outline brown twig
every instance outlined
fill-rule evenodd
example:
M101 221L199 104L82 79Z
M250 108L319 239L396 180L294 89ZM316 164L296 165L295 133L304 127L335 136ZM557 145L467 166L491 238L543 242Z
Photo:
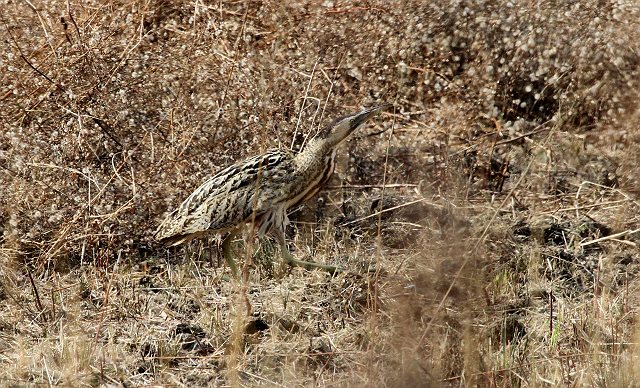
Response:
M47 317L45 313L44 308L41 301L37 286L36 285L30 269L28 265L25 265L26 270L32 289L34 293L36 306L40 312L45 322L47 321Z

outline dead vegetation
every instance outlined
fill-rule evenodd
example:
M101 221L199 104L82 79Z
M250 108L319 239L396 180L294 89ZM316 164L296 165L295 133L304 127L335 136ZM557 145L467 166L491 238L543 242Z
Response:
M432 1L292 2L74 1L13 2L1 0L0 167L0 376L3 385L320 386L633 386L640 378L637 322L640 227L640 139L638 102L640 9L635 2L530 2ZM163 249L150 239L162 216L216 169L270 147L299 147L326 119L377 101L393 102L396 109L358 133L341 149L336 176L318 199L291 215L290 238L293 253L301 259L338 264L352 271L338 276L281 267L271 242L247 239L246 280L230 281L217 253L216 241L196 241L181 249Z

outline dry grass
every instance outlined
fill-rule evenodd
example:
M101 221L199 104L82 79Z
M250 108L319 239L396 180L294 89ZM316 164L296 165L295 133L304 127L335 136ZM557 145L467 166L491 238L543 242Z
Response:
M1 6L0 159L0 377L1 385L124 386L553 386L633 386L640 379L637 314L640 297L640 134L639 125L640 7L634 2L546 2L371 1L353 2L64 1L18 2L3 0ZM395 107L341 148L336 177L318 199L291 215L290 242L298 258L342 265L352 271L337 276L280 267L270 241L247 240L246 279L229 282L213 241L196 241L181 249L165 250L150 238L161 217L218 168L270 147L299 147L325 120L377 101L393 102Z

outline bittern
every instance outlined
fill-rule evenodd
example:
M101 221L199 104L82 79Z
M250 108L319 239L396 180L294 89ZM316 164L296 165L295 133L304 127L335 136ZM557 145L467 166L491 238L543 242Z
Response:
M377 113L391 105L383 104L337 118L327 125L297 154L285 149L272 149L260 155L254 156L226 168L216 174L201 185L175 210L166 217L155 233L155 239L171 247L211 232L228 233L222 244L224 258L235 274L237 269L232 253L231 242L244 225L251 224L261 237L268 233L277 239L285 262L290 265L299 266L309 269L318 268L333 272L339 268L333 266L297 260L288 250L285 239L285 227L288 223L287 211L301 204L315 195L330 178L334 170L337 147L354 131Z

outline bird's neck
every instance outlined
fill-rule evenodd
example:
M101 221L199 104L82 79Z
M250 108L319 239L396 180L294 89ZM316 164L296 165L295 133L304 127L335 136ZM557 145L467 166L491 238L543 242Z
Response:
M329 179L333 173L335 166L336 147L324 141L326 139L314 139L298 154L295 157L294 161L297 179L293 183L296 187L292 190L300 193L300 199L305 200L316 194ZM299 203L298 199L295 203Z
M295 156L297 170L305 170L307 169L314 170L318 164L323 164L324 159L331 154L335 147L333 147L324 139L312 139L302 151Z

